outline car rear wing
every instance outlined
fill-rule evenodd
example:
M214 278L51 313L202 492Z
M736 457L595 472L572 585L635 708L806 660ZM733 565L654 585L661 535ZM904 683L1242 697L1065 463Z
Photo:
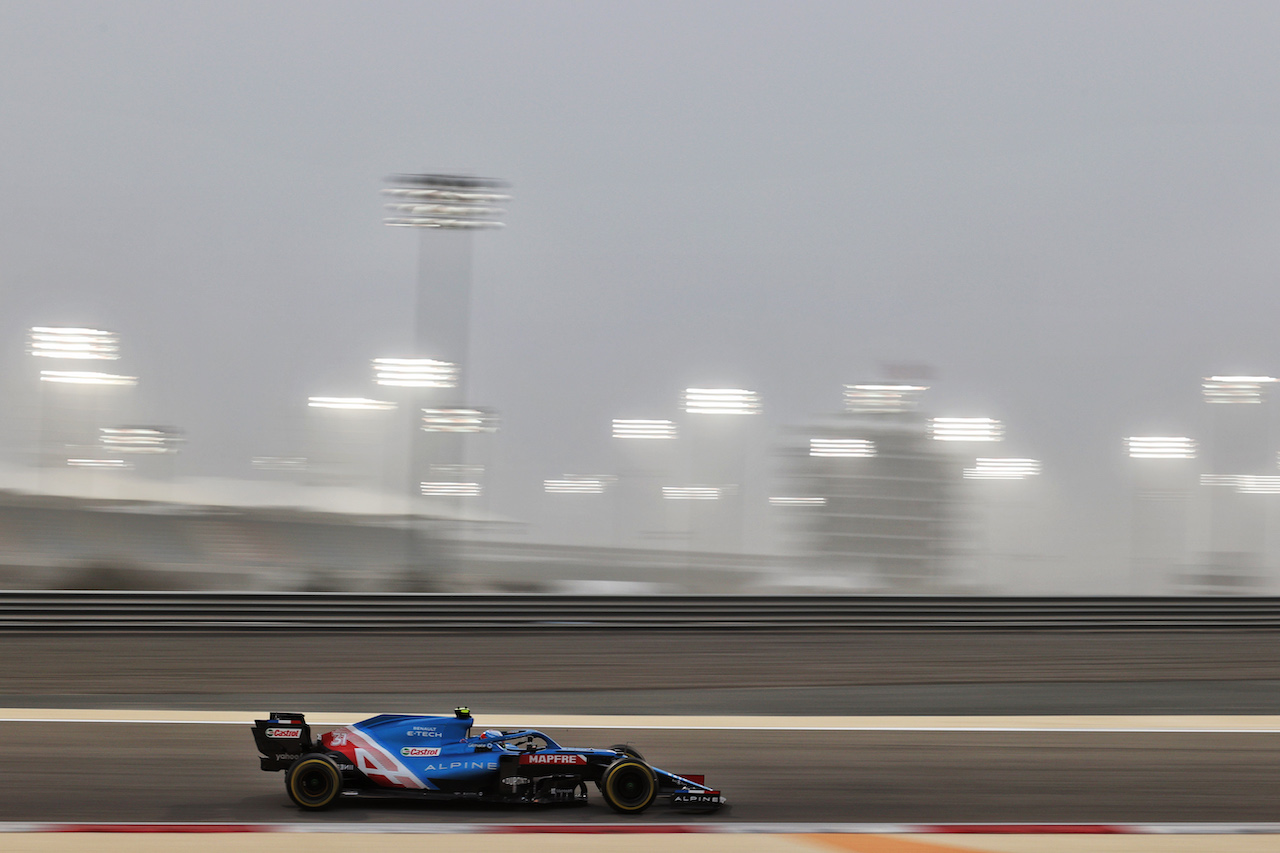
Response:
M255 720L253 731L254 739L261 756L261 769L265 771L286 770L297 758L313 748L310 729L302 713L271 712L268 720Z

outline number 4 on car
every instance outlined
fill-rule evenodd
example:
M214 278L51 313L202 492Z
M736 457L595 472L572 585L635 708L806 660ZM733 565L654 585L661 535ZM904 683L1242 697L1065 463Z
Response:
M660 799L683 811L712 811L727 803L720 791L708 787L701 775L678 775L652 766L637 751L624 744L606 748L565 748L540 730L488 730L472 736L473 719L468 708L457 708L452 716L380 715L326 732L313 741L304 714L273 712L267 720L256 720L253 732L263 771L285 771L285 791L302 810L329 809L342 799L356 797L394 797L427 800L467 800L520 804L587 803L589 785L595 785L606 805L620 814L640 814Z

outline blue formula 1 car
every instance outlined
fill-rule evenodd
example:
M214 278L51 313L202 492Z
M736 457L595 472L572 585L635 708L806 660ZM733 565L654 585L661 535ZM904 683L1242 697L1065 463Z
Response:
M681 776L650 766L638 752L623 744L604 749L564 748L547 735L537 730L487 731L472 737L473 720L468 709L459 707L452 716L380 715L324 733L314 742L303 714L272 712L269 720L256 720L253 732L263 771L286 771L285 786L289 797L304 810L327 809L344 797L394 797L430 800L468 800L515 804L586 803L588 783L595 783L608 807L622 814L640 814L660 797L682 810L714 811L726 802L720 792L705 785L703 776Z

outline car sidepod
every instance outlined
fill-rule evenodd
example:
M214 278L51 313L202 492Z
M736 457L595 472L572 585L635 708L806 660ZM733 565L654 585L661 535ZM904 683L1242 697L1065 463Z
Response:
M351 762L355 770L373 785L379 788L446 792L481 792L491 787L498 770L498 758L487 749L479 750L467 738L472 721L443 717L423 717L404 715L381 715L350 726L341 727L321 736L321 744L328 750L342 754Z

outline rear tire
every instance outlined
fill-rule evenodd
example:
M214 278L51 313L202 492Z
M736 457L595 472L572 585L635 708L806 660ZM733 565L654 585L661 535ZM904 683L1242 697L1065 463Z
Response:
M648 808L656 798L658 790L657 780L652 770L644 761L630 757L622 757L611 764L605 771L599 784L602 796L607 805L616 812L624 814L639 814Z
M285 784L288 795L299 807L309 810L321 810L329 808L338 798L342 790L342 775L335 762L325 755L313 753L301 756L291 765L286 773Z

